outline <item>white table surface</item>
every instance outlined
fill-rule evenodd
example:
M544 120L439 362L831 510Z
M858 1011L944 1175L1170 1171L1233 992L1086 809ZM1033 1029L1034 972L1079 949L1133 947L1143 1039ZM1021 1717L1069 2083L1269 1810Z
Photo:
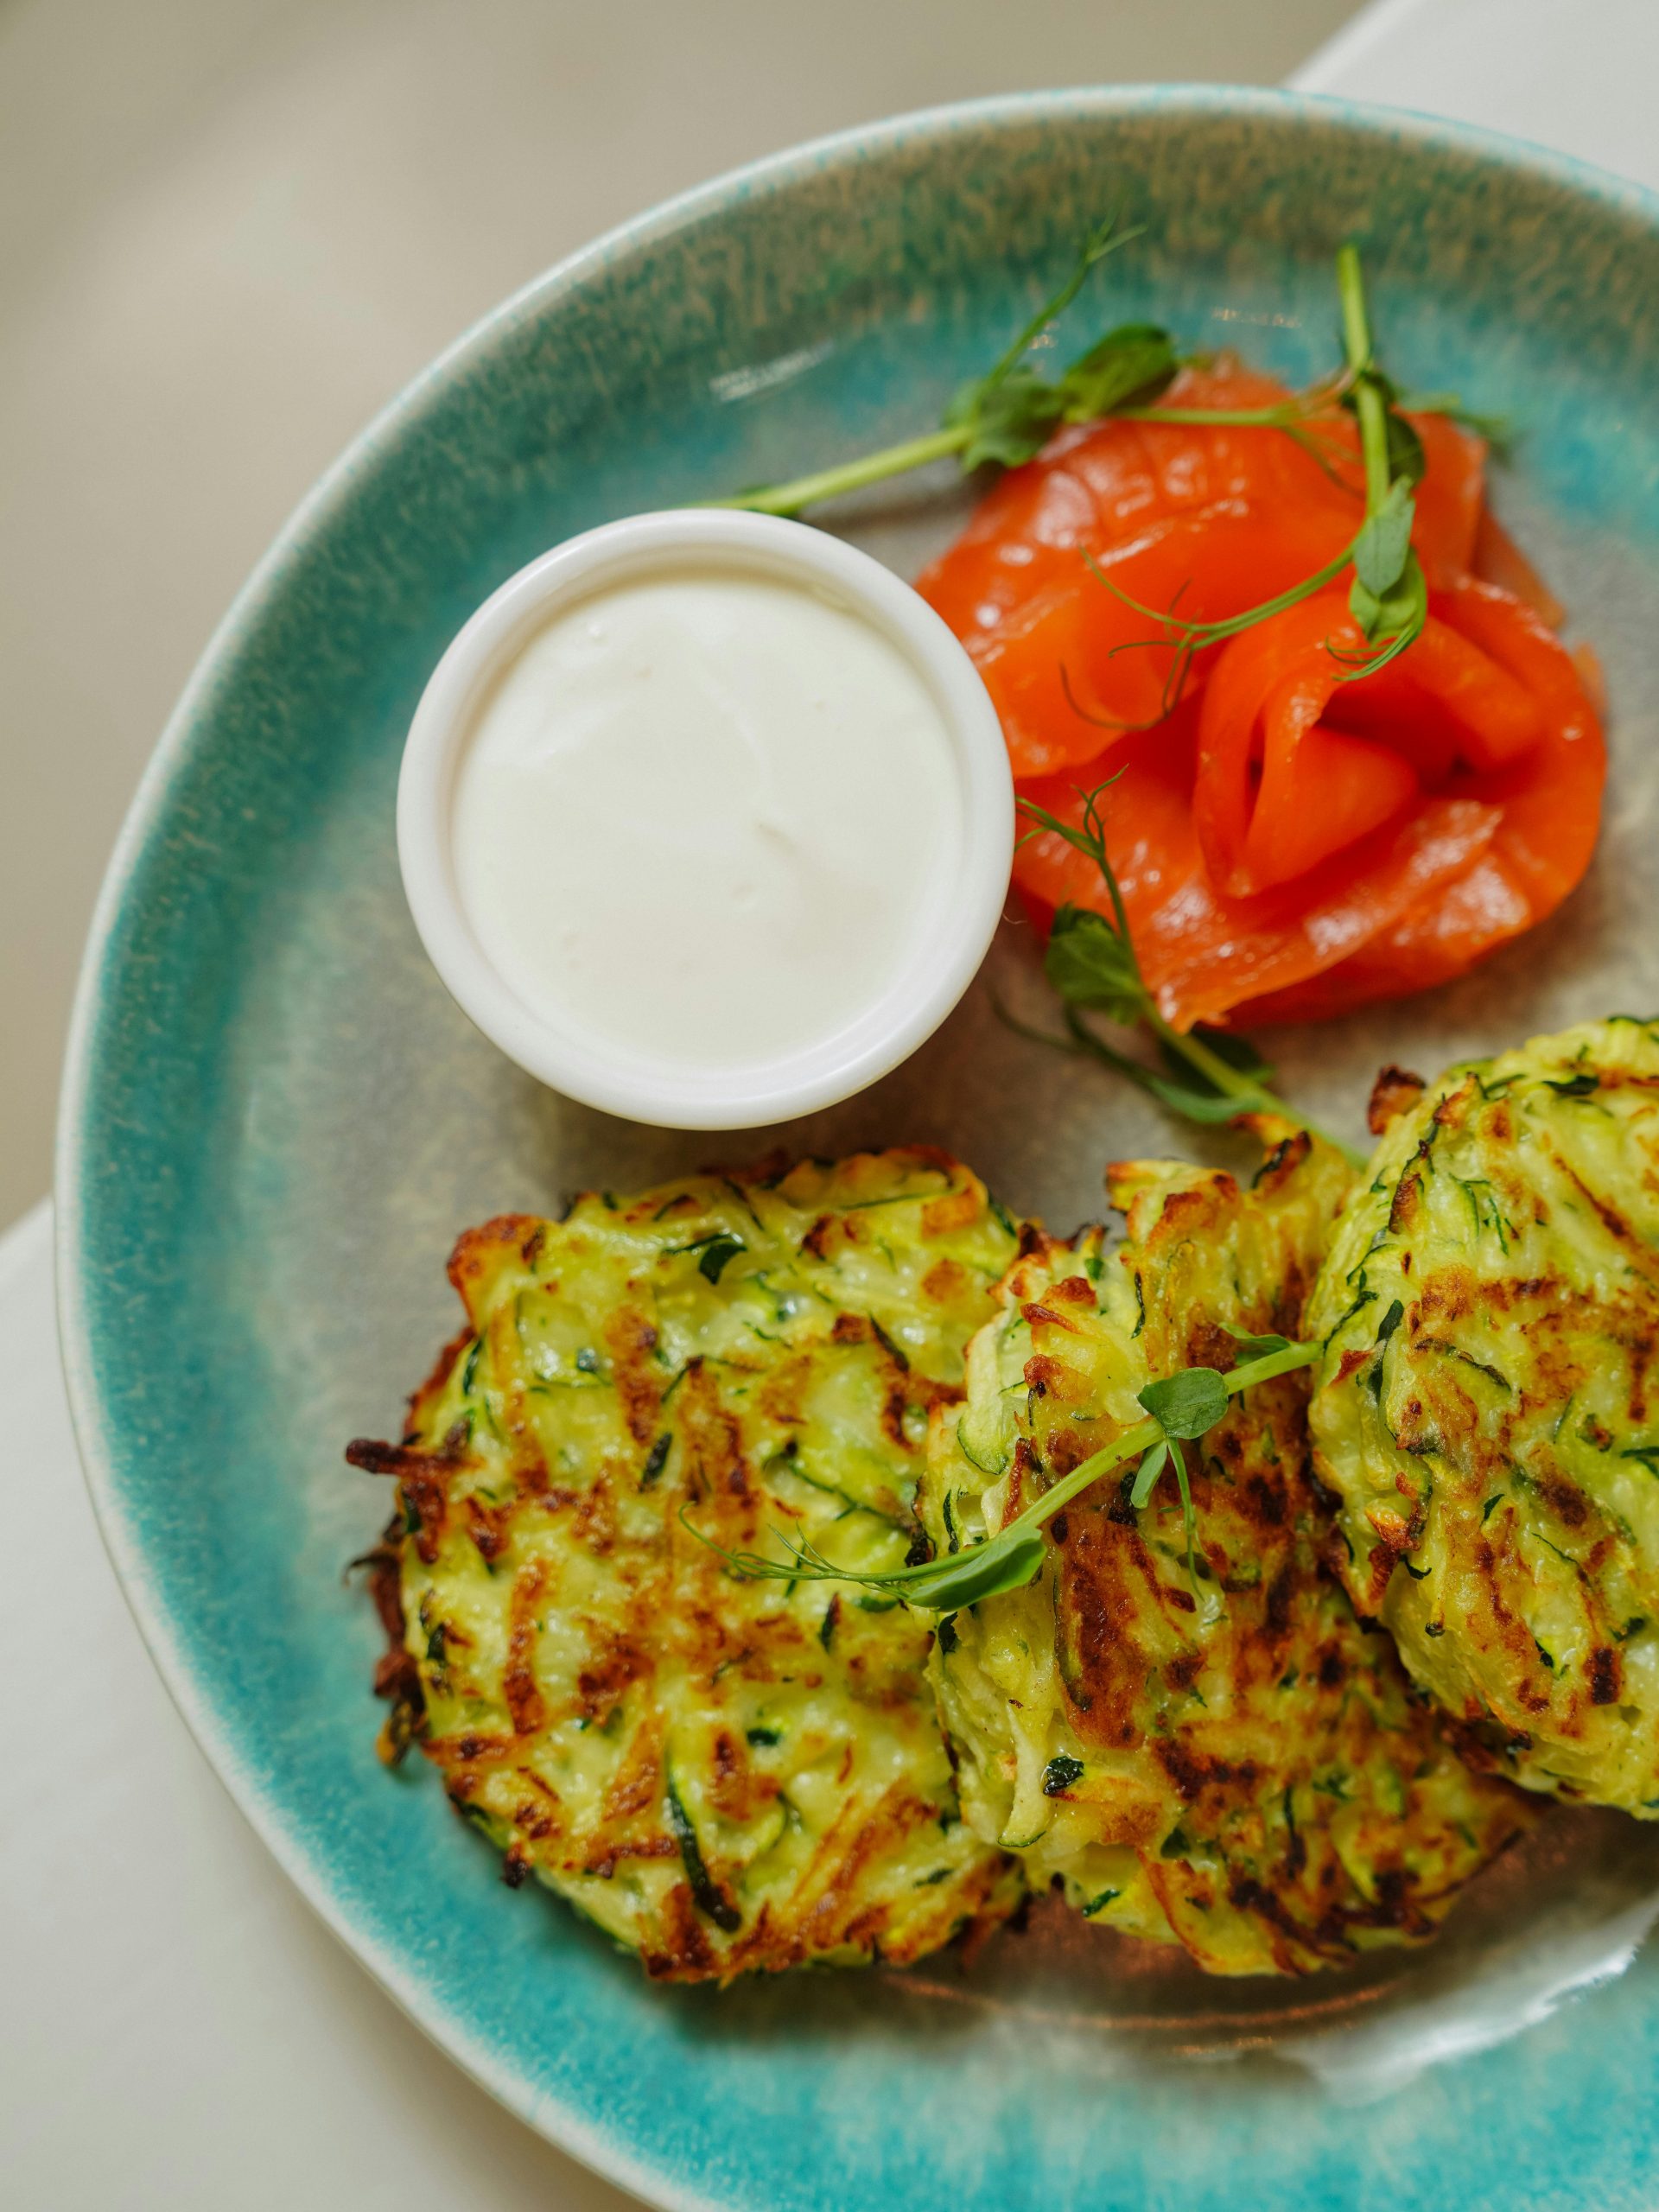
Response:
M544 2145L478 2091L399 2013L309 1914L233 1808L173 1710L147 1659L103 1554L79 1473L59 1376L53 1311L50 1207L42 1204L0 1241L0 1401L9 1407L5 1455L8 1757L0 1767L0 2201L21 2212L181 2212L200 2205L235 2212L408 2212L410 2205L450 2205L471 2212L614 2212L632 2201ZM1659 0L1380 0L1292 79L1300 86L1460 117L1549 143L1659 187L1650 93L1659 80Z

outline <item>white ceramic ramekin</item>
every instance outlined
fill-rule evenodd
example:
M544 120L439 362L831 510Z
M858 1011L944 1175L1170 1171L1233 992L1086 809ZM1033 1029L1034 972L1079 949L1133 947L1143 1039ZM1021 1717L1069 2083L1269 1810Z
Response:
M422 696L404 749L397 799L397 847L406 895L423 943L449 992L485 1035L528 1071L566 1095L626 1119L687 1128L737 1128L778 1122L844 1099L891 1070L931 1034L960 999L985 954L1005 899L1013 850L1014 809L1010 771L996 714L972 662L947 626L909 587L870 556L826 534L791 520L730 511L683 510L628 518L571 539L521 569L484 602L448 646ZM518 996L480 947L460 898L451 837L456 774L480 706L497 673L557 608L621 579L669 567L682 571L704 560L721 569L746 569L825 590L899 647L932 693L948 734L962 801L963 844L949 887L918 933L912 956L875 1005L836 1035L757 1067L685 1069L637 1064L561 1029Z

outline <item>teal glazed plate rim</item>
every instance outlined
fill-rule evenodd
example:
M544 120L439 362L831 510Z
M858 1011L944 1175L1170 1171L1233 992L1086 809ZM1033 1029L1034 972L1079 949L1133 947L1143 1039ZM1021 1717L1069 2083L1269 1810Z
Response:
M1659 418L1643 388L1659 337L1659 200L1580 165L1475 130L1292 93L1158 86L1020 96L899 118L758 162L624 226L529 286L452 347L377 420L301 506L225 618L162 737L125 823L96 912L71 1032L57 1157L61 1338L74 1423L103 1535L144 1639L183 1717L244 1813L313 1907L399 2005L509 2110L601 2173L664 2206L796 2212L868 2204L1222 2212L1241 2187L1281 2212L1648 2207L1659 2202L1659 1978L1641 1943L1659 1903L1659 1861L1590 1821L1537 1862L1530 1904L1505 1893L1438 1958L1272 1993L1158 1978L1134 1948L1067 1996L1068 1958L1038 1938L998 1937L990 1962L896 1975L793 1974L726 1993L654 1988L554 1900L509 1892L429 1777L387 1777L375 1762L370 1609L340 1576L385 1509L338 1459L346 1436L386 1422L449 1322L441 1262L466 1220L554 1200L562 1178L646 1175L699 1156L541 1095L467 1027L422 961L397 885L391 798L403 730L447 639L500 579L561 537L618 514L712 497L914 431L1036 301L1101 200L1125 194L1145 243L1113 264L1112 315L1224 302L1243 348L1298 376L1328 356L1319 288L1336 243L1357 230L1411 365L1542 423L1516 462L1515 495L1575 596L1607 606L1615 702L1634 746L1659 714L1659 671L1641 645L1659 561ZM1112 1093L1057 1074L1042 1132L996 1108L1030 1064L972 1009L873 1096L792 1131L803 1149L915 1137L955 1144L1021 1208L1076 1219L1109 1153L1171 1141ZM1407 1061L1579 1019L1586 993L1659 991L1659 957L1611 866L1536 951L1402 1017ZM1311 1109L1377 1062L1372 1027L1285 1045ZM847 533L905 563L914 517L887 504L850 517Z

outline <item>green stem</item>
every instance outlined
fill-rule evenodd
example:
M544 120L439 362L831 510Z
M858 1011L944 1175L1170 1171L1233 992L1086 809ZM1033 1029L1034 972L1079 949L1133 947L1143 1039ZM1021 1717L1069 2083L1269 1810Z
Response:
M1060 1510L1093 1484L1164 1440L1163 1426L1150 1415L1122 1433L1117 1440L1083 1462L1009 1522L991 1541L1008 1539L1041 1529Z
M1388 448L1387 403L1383 392L1369 372L1372 367L1372 340L1357 247L1349 242L1338 251L1337 270L1348 367L1352 378L1366 474L1368 514L1378 512L1388 495L1390 480Z
M994 1567L1033 1539L1062 1508L1100 1479L1160 1444L1174 1444L1161 1421L1149 1414L1074 1469L995 1535L955 1554L880 1574L841 1571L798 1545L794 1561L767 1561L751 1554L728 1553L696 1528L688 1516L689 1500L679 1516L689 1532L741 1574L784 1580L844 1580L903 1597L912 1605L936 1611L956 1610L963 1601L959 1592L937 1593L972 1558L990 1558ZM1268 1380L1312 1365L1323 1353L1319 1342L1290 1344L1217 1376L1225 1395L1233 1396ZM1003 1586L1021 1586L1040 1567L1040 1549L1025 1567L1019 1581Z
M973 433L968 425L958 425L911 439L845 463L782 483L703 505L719 508L791 516L808 507L963 452ZM1210 410L1193 408L1123 407L1113 410L1115 416L1129 421L1195 426L1290 428L1333 404L1349 380L1344 378L1299 402L1257 410Z
M1066 1475L988 1541L1008 1542L1043 1527L1052 1516L1092 1484L1165 1439L1163 1425L1149 1415ZM1321 1356L1322 1345L1319 1342L1299 1343L1236 1368L1220 1379L1227 1395L1235 1395L1262 1382L1310 1366ZM899 1574L926 1575L926 1567L899 1571Z
M1366 473L1367 514L1376 514L1386 498L1390 480L1388 458L1386 402L1376 385L1368 379L1359 385L1356 398Z
M1188 621L1171 609L1161 610L1146 605L1122 589L1086 548L1083 557L1092 575L1130 611L1165 626L1165 635L1109 647L1109 658L1128 651L1174 644L1197 652L1232 637L1305 601L1337 579L1351 561L1354 541L1351 541L1329 563L1273 599L1246 609L1234 616L1207 622Z
M1176 1031L1149 1002L1144 1018L1160 1041L1221 1093L1238 1100L1242 1110L1262 1110L1294 1123L1341 1154L1356 1168L1364 1167L1367 1156L1230 1065L1195 1035Z
M1307 411L1299 406L1281 405L1255 410L1211 410L1193 407L1126 406L1113 410L1116 418L1136 422L1196 426L1282 428L1289 422L1302 420Z
M1176 1031L1154 1007L1149 1005L1145 1018L1160 1040L1224 1095L1238 1098L1242 1103L1260 1104L1271 1096L1194 1035Z
M1360 259L1357 245L1351 241L1339 247L1335 263L1348 372L1351 377L1357 377L1371 365L1371 340Z
M785 483L707 504L715 507L792 517L805 507L842 495L963 451L972 432L966 425L936 431L868 454L856 461L820 471Z
M1255 409L1215 409L1160 405L1122 406L1112 410L1115 417L1130 421L1192 426L1290 428L1334 408L1353 382L1351 372L1345 372L1307 390L1288 401Z
M1074 302L1096 264L1143 234L1143 226L1119 232L1116 215L1104 219L1087 238L1077 264L1066 283L1041 306L997 360L985 380L985 390L993 389L1003 383L1039 336Z
M1082 1014L1074 1004L1065 1002L1065 1017L1071 1046L1099 1059L1104 1065L1144 1086L1151 1071L1135 1058L1117 1050L1097 1034L1095 1029L1083 1020ZM1064 1040L1052 1040L1064 1047Z

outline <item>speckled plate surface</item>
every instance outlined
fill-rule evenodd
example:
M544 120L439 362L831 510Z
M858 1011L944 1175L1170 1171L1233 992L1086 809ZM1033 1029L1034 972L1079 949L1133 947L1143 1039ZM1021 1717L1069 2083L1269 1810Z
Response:
M1379 1058L1427 1066L1590 1014L1659 1004L1652 820L1659 788L1659 668L1650 613L1659 577L1659 225L1652 201L1586 171L1476 135L1284 95L1153 91L1028 98L903 121L767 162L632 226L513 300L416 385L324 480L234 607L162 743L106 885L83 982L66 1093L59 1183L66 1353L75 1414L104 1529L148 1641L188 1719L253 1822L326 1920L454 2057L536 2127L666 2205L821 2212L835 2208L1379 2208L1631 2212L1659 2203L1659 1966L1641 1944L1659 1906L1659 1835L1617 1817L1560 1814L1478 1886L1436 1950L1296 1985L1210 1983L1171 1955L1054 1918L907 1976L802 1974L727 1993L656 1990L550 1898L503 1887L494 1856L450 1816L429 1771L389 1779L374 1759L371 1610L340 1575L385 1516L385 1491L341 1465L343 1438L386 1431L453 1316L442 1263L461 1224L694 1164L709 1141L613 1123L536 1088L470 1030L422 958L397 880L391 803L404 728L444 642L482 595L532 554L587 524L792 472L925 427L956 381L995 354L1105 207L1122 200L1148 234L1096 282L1101 322L1143 313L1300 377L1332 357L1332 251L1345 234L1363 239L1390 365L1419 385L1458 385L1525 430L1497 496L1602 652L1613 697L1614 778L1600 861L1561 917L1463 983L1392 1011L1272 1040L1291 1093L1352 1128ZM1000 1027L981 988L919 1056L875 1090L804 1126L726 1140L725 1153L924 1139L959 1150L1014 1204L1064 1227L1094 1211L1108 1156L1194 1144L1100 1072L1060 1062ZM891 488L830 519L908 573L960 520L963 497L947 475ZM1038 1002L1028 940L1011 928L991 956L1004 991Z

